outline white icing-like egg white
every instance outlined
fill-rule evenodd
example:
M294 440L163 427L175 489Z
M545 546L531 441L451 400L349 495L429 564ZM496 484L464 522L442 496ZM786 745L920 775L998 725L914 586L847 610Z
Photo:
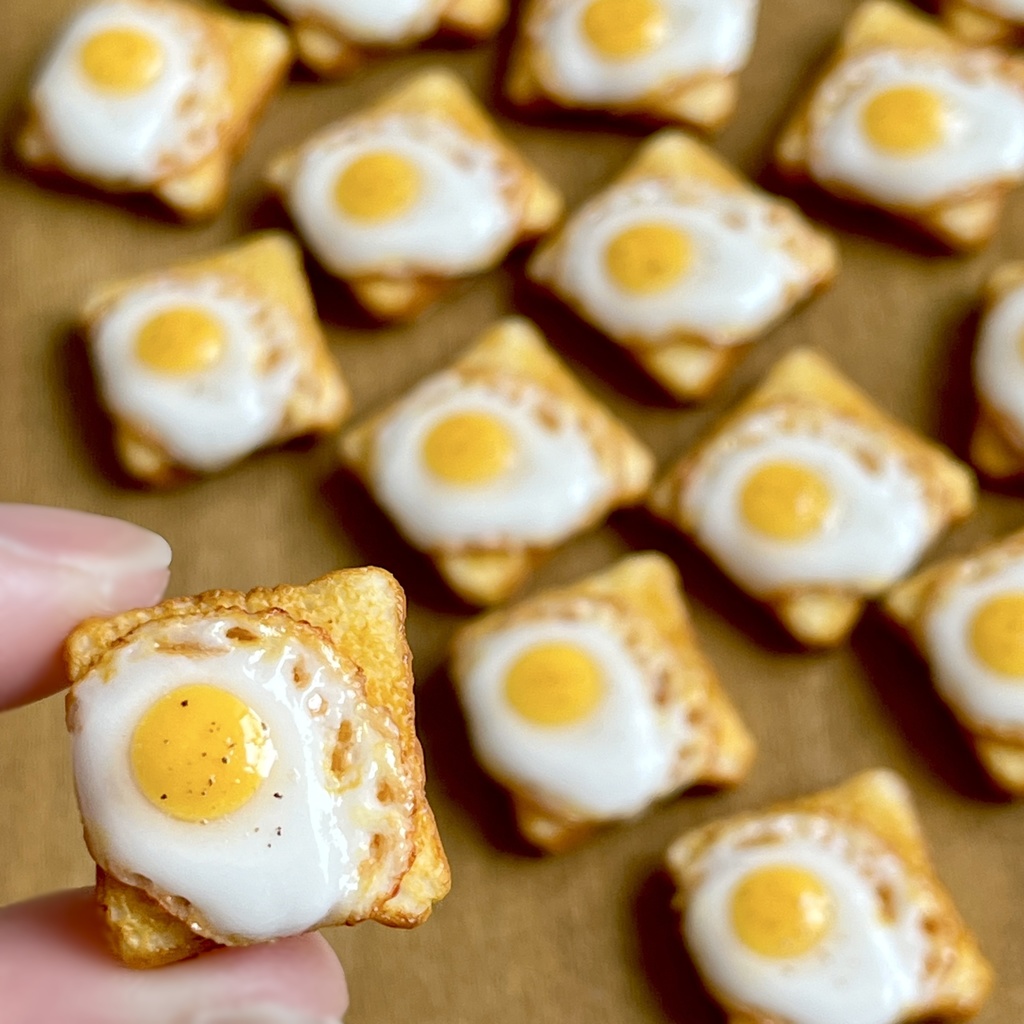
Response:
M550 609L543 615L514 622L477 640L467 658L460 691L474 749L480 762L499 779L535 795L546 805L597 820L629 818L693 778L703 749L684 703L659 703L656 698L661 661L672 656L650 644L631 644L622 623L601 604L576 602L570 607ZM602 695L586 716L559 724L539 723L523 716L509 703L505 682L514 663L528 651L548 644L565 645L583 652L600 670Z
M135 186L151 186L177 169L193 167L217 147L224 122L230 112L226 91L228 70L224 56L207 31L199 14L184 5L156 0L102 0L83 9L70 23L41 71L33 90L34 103L47 137L63 164L72 172L107 183ZM109 88L91 79L83 67L82 55L92 40L119 33L148 41L159 69L150 80L131 89Z
M187 616L142 624L74 687L69 713L76 787L91 853L109 872L177 905L187 899L192 920L204 934L264 941L308 930L324 920L362 917L398 883L411 861L411 786L402 769L398 732L392 720L366 704L361 675L307 628L272 614L258 616L227 610L214 616ZM274 752L255 795L239 808L210 820L180 820L147 798L133 770L132 743L140 722L156 702L190 684L215 687L235 696L261 720ZM215 756L210 782L220 767Z
M288 16L295 18L315 18L336 29L346 38L359 45L378 46L417 41L434 33L438 27L443 0L317 0L271 0L272 4Z
M695 335L722 346L743 343L782 313L794 293L807 289L810 273L792 251L793 237L799 226L794 213L745 192L724 192L709 186L650 178L615 187L586 205L569 225L554 269L555 285L578 305L586 319L620 342L656 346L683 334ZM685 236L690 262L674 280L666 279L662 286L630 290L617 281L609 264L609 247L629 229L653 224Z
M552 94L582 105L629 102L640 99L666 85L707 75L729 75L744 66L753 44L758 5L757 0L657 0L648 16L657 23L646 42L634 51L627 43L622 51L609 54L594 44L586 28L586 17L595 0L547 0L530 24L530 39L538 51L537 74ZM619 13L620 25L627 12Z
M1006 292L987 313L980 327L973 363L973 373L976 389L984 405L999 415L1002 421L1024 442L1024 285Z
M733 1003L792 1024L821 1024L826 1021L848 1024L898 1024L928 1000L930 982L927 976L928 939L921 910L912 900L906 872L899 858L869 834L815 815L791 813L750 821L730 829L714 841L693 866L683 927L692 955L709 985ZM823 885L831 899L834 920L820 942L799 956L775 957L756 952L737 935L733 914L734 893L750 872L779 865L809 873Z
M215 472L271 441L281 426L302 365L298 357L298 328L289 311L249 292L228 278L212 274L191 278L164 278L126 292L107 310L92 331L92 355L105 405L116 415L159 443L176 461L201 472ZM139 335L155 317L179 309L200 311L219 325L224 337L223 351L213 364L190 372L166 373L144 362L138 354Z
M394 115L357 119L324 132L302 150L296 172L287 192L287 204L304 238L327 269L339 276L423 274L462 275L485 270L500 259L514 242L520 225L519 200L515 193L517 174L494 145L468 137L454 125L429 115ZM415 193L396 215L370 219L354 217L339 206L335 197L337 184L344 172L362 158L385 154L416 170Z
M983 571L969 572L947 585L927 612L923 625L924 646L936 688L947 701L974 725L1005 733L1024 733L1024 676L1007 673L987 662L972 639L976 616L991 601L1012 595L1024 607L1024 559L1018 556L1004 559ZM1020 634L1020 625L1018 620L1014 633Z
M580 528L609 496L613 485L574 409L538 388L509 378L470 382L449 371L426 380L401 401L380 428L375 440L371 470L372 488L377 499L412 543L426 550L556 544ZM429 433L440 423L461 415L480 416L501 425L515 449L503 471L477 483L453 483L432 472L423 455Z
M681 512L701 545L744 589L760 597L802 586L853 588L864 594L878 593L907 573L935 536L937 525L930 510L924 484L907 459L884 438L861 425L828 412L795 413L784 407L770 407L750 415L720 435L699 455L681 495ZM824 485L827 504L816 527L793 539L772 536L752 526L743 512L743 491L755 473L778 464L803 468Z
M1024 175L1024 89L1003 72L1000 56L986 50L957 55L880 50L843 62L819 88L809 114L809 168L815 179L882 203L912 210L925 209L944 200ZM883 146L872 139L865 120L873 102L892 96L894 90L912 90L919 106L935 112L894 112L894 123L880 125L891 141Z

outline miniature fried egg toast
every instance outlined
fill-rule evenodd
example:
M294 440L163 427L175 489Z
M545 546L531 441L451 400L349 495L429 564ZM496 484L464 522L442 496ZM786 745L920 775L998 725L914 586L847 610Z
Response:
M940 9L944 23L957 36L966 42L974 45L1019 44L1024 40L1024 2L1020 0L940 0Z
M706 398L738 362L752 343L803 300L832 282L839 264L833 241L810 226L792 205L757 190L709 149L680 132L666 129L644 145L621 177L578 210L557 234L542 244L527 266L530 276L573 308L581 317L623 347L670 394L682 401Z
M974 475L947 452L886 415L817 353L798 348L776 364L758 388L671 469L653 491L648 505L656 515L691 537L743 590L769 607L795 639L809 648L841 644L859 619L866 601L889 589L912 569L929 545L952 523L967 517L975 505Z
M408 48L439 33L471 41L483 41L496 33L507 17L509 0L343 0L269 0L270 4L291 21L300 57L309 68L324 76L342 76L351 73L371 54Z
M739 74L747 63L754 41L760 0L528 0L518 42L511 59L506 91L513 103L523 106L553 106L639 116L647 119L688 124L709 132L721 129L733 114L737 102Z
M404 634L405 598L394 577L379 568L339 570L309 584L239 592L216 591L81 624L67 641L66 662L71 685L66 704L76 786L88 847L98 866L98 892L115 951L129 967L150 967L179 960L213 946L258 943L327 926L373 920L403 929L423 923L451 885L448 867L424 789L424 766L415 730L411 657Z
M201 260L102 288L88 301L81 318L101 397L113 421L115 446L125 471L146 484L165 487L193 476L217 472L262 447L307 435L329 433L342 424L352 406L348 388L327 347L302 265L302 253L290 235L269 231Z
M995 783L1008 792L1024 797L1024 670L1024 531L1018 531L969 555L947 559L924 570L892 590L884 603L885 612L905 631L928 665L936 688L969 737L982 764Z
M1024 350L1021 345L1024 334L1024 261L1001 265L990 277L987 283L983 313L980 320L972 370L978 405L978 415L970 447L971 460L988 478L1006 480L1024 475Z
M357 301L379 320L408 319L421 313L457 279L495 268L515 245L545 233L561 216L562 198L500 134L493 122L460 79L444 70L430 70L417 76L363 112L332 125L270 165L269 178L310 249L328 272L348 283Z
M648 553L627 557L609 569L562 588L541 593L508 610L490 614L461 629L453 641L452 673L478 759L511 793L520 830L529 841L548 852L560 852L584 840L602 824L634 818L658 800L696 784L733 785L745 778L754 756L754 744L700 648L683 599L676 569L663 555Z
M509 598L551 548L598 523L612 509L639 501L649 488L654 470L653 454L622 424L581 387L529 320L510 318L494 323L451 368L427 378L392 406L342 436L341 460L356 472L408 542L428 554L451 589L471 604L490 605Z
M705 825L679 838L667 852L667 868L678 890L675 901L685 942L710 994L722 1006L730 1024L814 1024L836 1020L848 1024L900 1024L914 1020L960 1020L978 1013L992 985L992 970L933 868L906 783L892 771L876 770L859 775L834 789Z
M808 179L837 196L879 208L917 226L951 248L968 250L986 244L996 229L1006 195L1024 181L1024 61L993 50L978 50L960 43L925 16L891 0L869 0L856 10L844 33L837 53L777 143L776 164L783 174L795 180Z
M270 19L237 14L177 0L95 0L74 14L36 77L24 122L14 144L23 163L39 171L64 175L114 194L150 193L184 220L202 219L216 215L226 201L230 171L261 112L282 81L293 59L288 33Z

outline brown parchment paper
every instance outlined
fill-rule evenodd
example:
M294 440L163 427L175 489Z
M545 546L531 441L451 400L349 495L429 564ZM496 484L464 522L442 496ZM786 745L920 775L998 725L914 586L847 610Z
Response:
M349 972L353 997L350 1024L410 1020L422 1024L707 1022L720 1019L697 983L676 935L665 886L656 873L662 851L675 834L711 818L826 785L867 766L890 765L910 778L940 872L997 968L998 982L981 1024L1018 1024L1024 1017L1024 807L986 798L979 772L914 658L871 616L844 650L813 656L792 653L764 617L686 547L631 516L565 546L535 578L534 587L570 580L633 548L661 545L679 559L702 640L760 744L751 779L733 794L686 796L567 855L544 860L526 854L515 838L502 794L472 764L443 668L445 643L465 614L359 493L334 475L333 444L260 456L220 478L161 495L127 490L111 477L111 454L81 352L68 338L68 325L85 292L98 282L208 251L276 218L264 205L260 174L270 155L382 91L412 69L440 61L463 75L480 95L493 99L508 33L501 45L470 51L435 50L377 62L346 84L324 84L298 78L272 105L235 177L229 209L210 226L182 229L111 202L38 187L5 161L0 178L0 498L76 507L125 517L163 533L176 550L170 593L304 581L336 567L375 563L396 571L410 595L409 637L415 654L421 735L427 752L431 798L453 867L454 891L426 926L409 934L369 925L329 934ZM599 339L524 289L518 262L457 291L413 327L367 329L323 277L315 282L332 343L363 414L451 360L489 320L512 309L536 317L584 380L668 462L790 346L811 343L826 352L886 408L961 450L969 417L967 375L971 315L982 278L1000 259L1024 256L1024 194L1011 201L997 242L976 258L937 257L899 244L901 233L817 201L811 210L837 229L844 265L836 287L769 335L709 405L690 411L668 406ZM73 800L60 698L0 718L0 904L92 879ZM746 172L760 176L775 133L813 68L827 53L854 0L764 0L758 45L743 81L739 115L716 145ZM642 132L569 119L541 126L502 116L501 125L577 204L624 165ZM36 60L77 0L3 0L0 6L0 96L7 132ZM979 513L939 549L952 552L1024 524L1024 499L985 492Z

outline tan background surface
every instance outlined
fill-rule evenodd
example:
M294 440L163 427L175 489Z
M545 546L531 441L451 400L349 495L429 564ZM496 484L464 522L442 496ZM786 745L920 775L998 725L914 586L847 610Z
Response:
M914 659L873 619L861 625L850 648L819 656L793 654L757 612L690 551L629 517L565 547L536 578L536 586L567 580L632 548L664 543L679 558L705 644L761 745L751 780L733 794L685 797L560 859L536 860L516 844L501 793L483 778L470 760L443 669L444 645L463 614L366 502L332 477L332 445L259 457L221 478L164 495L125 490L110 477L110 454L81 357L67 338L67 325L81 298L96 282L206 251L265 221L259 176L270 154L380 92L408 70L439 60L459 70L482 95L492 91L499 54L492 49L429 53L378 63L347 85L294 82L271 109L237 175L229 210L208 228L188 229L158 222L105 202L41 189L7 167L0 188L0 498L83 508L130 518L167 536L175 550L171 593L304 580L336 567L376 562L395 571L411 593L409 629L419 683L421 735L428 754L432 797L454 872L454 891L426 927L408 934L370 925L330 934L349 971L353 993L352 1024L399 1019L438 1024L504 1021L701 1022L719 1019L694 980L674 933L665 888L655 874L662 849L678 832L715 816L832 783L858 769L887 764L905 773L913 786L941 874L978 932L1000 975L982 1024L1016 1024L1024 1018L1024 857L1024 808L986 798L975 766ZM826 351L886 407L957 446L963 434L968 319L983 275L1001 258L1022 255L1023 194L1010 205L998 242L977 259L935 259L891 244L896 235L859 232L850 217L822 207L838 229L845 267L835 288L767 338L709 407L690 412L652 403L650 390L598 341L519 287L519 271L507 268L463 289L413 327L391 330L354 329L344 306L318 286L333 345L363 413L449 361L495 315L512 307L537 316L586 381L668 460L790 346L811 343ZM70 781L60 698L0 719L0 903L90 881L91 868L80 839ZM758 174L780 120L854 4L851 0L764 0L759 41L744 82L740 114L718 145L748 173ZM529 126L504 121L510 133L577 203L624 165L638 135L606 128ZM0 103L9 116L23 94L34 63L75 0L3 0ZM952 551L1024 523L1024 500L985 493L980 514L942 546Z

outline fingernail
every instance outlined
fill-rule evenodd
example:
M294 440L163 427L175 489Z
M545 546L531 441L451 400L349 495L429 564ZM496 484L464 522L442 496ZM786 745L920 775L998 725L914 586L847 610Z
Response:
M65 635L84 618L152 604L159 600L169 579L170 547L162 537L140 527L109 517L29 505L0 504L0 705L38 695L34 688L52 689L58 682L54 676L55 658Z
M339 1018L315 1017L286 1007L265 1005L246 1008L217 1008L205 1010L188 1018L186 1024L345 1024Z
M30 505L0 504L0 552L56 568L91 574L101 573L118 578L167 570L171 559L170 546L158 534L118 519L88 513Z

